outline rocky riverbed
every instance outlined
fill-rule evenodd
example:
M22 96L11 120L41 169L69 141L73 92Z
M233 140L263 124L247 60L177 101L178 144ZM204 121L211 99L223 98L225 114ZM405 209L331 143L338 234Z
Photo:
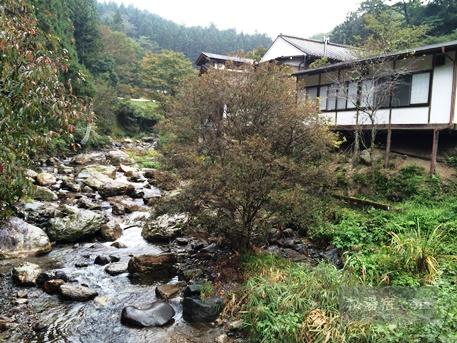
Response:
M223 343L244 341L239 332L240 322L219 316L224 306L223 292L236 290L242 278L239 268L239 255L219 246L219 237L199 236L197 230L185 231L185 225L188 220L186 213L170 214L153 217L153 210L163 197L175 196L180 185L174 177L160 170L140 167L138 156L154 156L155 139L137 140L125 140L101 151L80 154L69 158L50 158L39 162L27 173L34 185L31 197L18 206L16 215L0 225L0 342L81 342L85 343L118 342ZM313 263L320 259L326 259L337 265L342 263L337 250L331 246L320 246L299 237L293 229L272 230L268 233L268 243L262 248L295 261ZM200 292L202 284L206 279L218 284L218 292L212 296L202 298Z
M34 184L34 195L18 207L18 217L12 218L0 228L0 342L206 342L227 341L223 329L213 322L222 308L222 298L201 300L198 292L187 291L186 286L198 287L199 280L210 277L208 270L200 265L207 265L205 256L216 255L215 246L204 240L191 237L182 237L181 226L186 220L185 215L159 217L153 221L149 217L154 204L176 186L173 181L154 169L140 169L131 158L132 154L141 154L154 148L154 141L126 141L114 144L110 149L78 155L66 159L51 158L36 165L28 174ZM183 314L183 301L186 297L188 305L184 305L184 321Z

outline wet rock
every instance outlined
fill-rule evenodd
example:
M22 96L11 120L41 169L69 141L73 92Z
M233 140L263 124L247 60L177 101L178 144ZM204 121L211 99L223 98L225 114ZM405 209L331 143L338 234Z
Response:
M135 197L142 198L147 201L147 200L160 198L161 196L161 190L155 187L151 187L153 188L143 188L136 190L135 191Z
M74 172L74 168L70 166L62 165L64 164L59 164L58 168L58 172L62 174L73 174Z
M175 238L177 239L175 240L178 245L184 246L188 245L189 241L187 238L181 237L177 237L179 238Z
M95 298L98 294L96 291L85 286L81 285L75 285L65 284L60 286L60 293L62 297L63 298L68 300L79 301L87 301Z
M96 203L90 199L84 196L82 196L78 201L77 203L79 207L92 210L99 210L101 209L101 205Z
M184 286L180 283L176 284L166 284L157 286L155 290L157 297L164 299L170 299L174 297L179 294L183 287Z
M216 252L218 249L217 245L215 243L211 243L211 244L207 246L202 249L201 248L201 252L207 253L211 253L211 254Z
M69 278L65 272L61 271L56 271L54 274L54 278L57 279L61 279L66 282L70 281L69 280Z
M114 241L118 239L122 236L122 229L120 225L114 220L113 219L108 222L102 225L101 228L100 233L102 238L106 241ZM116 242L114 243L118 243L120 242Z
M108 151L107 156L108 158L113 165L128 164L130 164L132 162L128 154L120 150L119 150Z
M238 331L242 329L243 325L243 321L241 320L238 320L230 322L228 326L230 331Z
M111 262L109 257L105 256L98 255L95 259L94 263L98 265L106 265L110 263Z
M67 178L64 178L62 183L62 187L74 192L78 193L81 192L81 185L74 182L74 179L69 177L65 177Z
M329 262L340 268L343 266L343 262L339 252L337 248L332 245L331 245L327 247L325 251L320 254L321 256Z
M119 262L115 262L117 263L112 263L108 264L105 268L105 271L109 274L113 276L128 272L128 265L127 263Z
M145 255L135 256L130 259L128 265L128 269L129 273L139 273L168 274L172 274L176 272L174 264L176 263L176 256L171 253L165 253L158 255Z
M56 201L58 198L57 194L53 192L53 191L46 187L40 186L37 186L33 187L32 195L35 200L48 201Z
M153 243L168 242L174 239L181 234L182 228L188 220L188 216L185 214L178 214L172 215L164 214L145 224L142 231L142 236L148 241Z
M86 165L90 163L96 162L100 163L100 162L105 160L105 156L103 153L99 152L95 152L91 153L85 154L80 154L73 157L72 162L73 163L79 165Z
M20 286L36 286L36 281L41 272L41 268L37 265L29 262L25 262L20 266L13 268L12 273L13 282Z
M118 262L120 261L120 257L113 255L109 255L110 261L113 262Z
M124 324L132 325L142 327L160 327L165 325L171 321L175 314L174 308L168 304L164 302L155 302L150 306L144 309L140 309L136 307L132 306L128 306L123 309L121 317Z
M138 211L146 211L149 209L140 203L128 197L122 196L117 196L115 197L111 197L106 200L111 204L113 212L113 213L118 215L122 215L126 213L130 213Z
M16 295L17 298L26 298L28 297L28 293L27 290L23 289L22 289L18 291Z
M43 290L48 294L58 294L60 291L60 287L65 284L65 281L61 279L51 279L53 280L46 281L43 286Z
M216 297L211 297L204 300L194 297L185 297L183 301L183 317L186 321L191 322L212 322L216 320L220 312L222 311L224 303L222 298L215 296Z
M45 254L51 251L52 247L49 239L46 233L38 227L27 223L21 219L14 217L9 217L0 228L0 259L21 257L28 256L35 256Z
M202 288L203 287L199 284L191 284L186 287L184 291L184 297L200 297Z
M18 299L14 299L14 304L20 306L20 305L24 305L28 303L28 299L24 298L16 298Z
M48 271L44 271L46 272L41 272L38 276L36 280L36 284L41 287L43 286L45 282L54 278L54 274Z
M37 174L36 179L37 184L41 186L49 186L55 184L57 180L56 181L56 177L53 174L45 172L44 172Z
M125 175L129 177L133 175L134 173L138 171L138 169L127 165L121 164L119 166L119 171L123 172L124 174Z
M54 218L50 220L50 226L47 231L49 237L53 240L61 242L75 242L93 235L97 233L101 228L102 225L105 221L104 216L100 213L71 206L64 206L63 217Z
M78 261L80 262L76 262L75 265L76 268L85 268L89 266L90 264L89 262L85 261Z
M123 249L128 247L123 243L121 242L115 242L111 244L111 246L116 248L119 249Z
M135 188L133 184L128 181L116 179L117 180L110 180L105 183L98 189L101 195L105 197L111 197L121 195L129 194L133 193Z

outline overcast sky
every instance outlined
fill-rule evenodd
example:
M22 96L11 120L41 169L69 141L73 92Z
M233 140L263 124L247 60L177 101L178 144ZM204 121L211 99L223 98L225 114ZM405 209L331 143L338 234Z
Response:
M291 0L287 1L249 0L232 0L228 1L208 0L191 1L187 0L109 0L118 3L131 4L139 8L144 9L181 24L188 26L200 25L205 26L214 23L219 29L233 28L248 33L260 32L274 37L280 33L305 37L309 37L315 34L328 32L335 26L343 21L347 13L357 8L362 0ZM98 0L107 2L108 0Z

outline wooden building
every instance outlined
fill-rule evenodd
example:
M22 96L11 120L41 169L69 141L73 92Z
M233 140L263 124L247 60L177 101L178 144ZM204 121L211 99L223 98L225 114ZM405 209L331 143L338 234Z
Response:
M195 63L200 69L200 73L205 73L208 69L212 69L223 70L229 68L232 70L237 71L242 70L244 66L249 65L253 65L255 61L251 59L235 56L229 56L211 53L206 52L202 52L197 59Z
M388 161L391 143L392 130L428 130L432 136L431 173L435 172L439 132L445 130L455 130L457 122L456 114L456 61L457 41L452 41L370 58L334 63L320 68L301 70L294 73L297 79L299 99L318 99L320 111L334 130L370 130L375 124L377 130L387 130L386 150L386 165ZM384 74L379 78L380 72L375 76L377 70L383 70ZM365 71L362 78L360 72L365 65ZM374 112L375 102L379 101ZM386 94L381 95L383 89ZM354 78L355 73L358 77Z
M356 56L356 48L350 46L332 43L327 39L321 41L296 37L287 35L279 34L262 58L260 62L276 61L291 67L296 71L308 69L308 66L313 62L324 57L326 57L330 63L334 63L353 60Z

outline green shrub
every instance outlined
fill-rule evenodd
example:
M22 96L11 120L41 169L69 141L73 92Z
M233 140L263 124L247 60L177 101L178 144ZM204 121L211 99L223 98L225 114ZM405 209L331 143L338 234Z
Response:
M116 111L119 124L123 127L128 134L138 134L151 132L153 128L163 117L158 103L151 101L122 100L119 104Z

